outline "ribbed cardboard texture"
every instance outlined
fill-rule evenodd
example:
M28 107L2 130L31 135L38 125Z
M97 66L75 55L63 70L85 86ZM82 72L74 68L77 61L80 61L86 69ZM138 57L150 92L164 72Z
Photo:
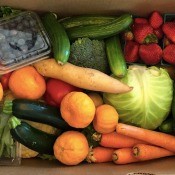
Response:
M60 17L65 16L77 15L82 14L121 14L127 12L139 16L143 16L147 15L154 10L158 10L163 13L175 13L175 1L173 0L115 0L33 0L0 0L0 6L7 5L19 8L38 11L40 12L45 11L50 11L58 13ZM38 159L34 159L22 160L21 166L0 166L0 175L58 175L122 175L137 175L136 173L144 175L175 175L175 156L170 158L164 158L156 160L125 165L116 165L112 163L96 164L90 164L84 163L77 166L66 166L61 164L56 161L49 161Z

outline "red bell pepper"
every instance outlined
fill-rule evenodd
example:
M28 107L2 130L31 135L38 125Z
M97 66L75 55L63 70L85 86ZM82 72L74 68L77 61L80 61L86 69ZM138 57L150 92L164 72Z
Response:
M52 78L48 80L46 84L46 91L44 97L44 101L45 99L46 103L50 105L59 107L64 96L70 92L75 91L83 91L80 88L76 87L65 82L57 79L52 79Z

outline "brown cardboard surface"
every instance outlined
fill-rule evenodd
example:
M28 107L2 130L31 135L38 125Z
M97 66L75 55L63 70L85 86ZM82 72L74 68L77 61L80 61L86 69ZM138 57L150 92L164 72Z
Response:
M23 160L21 166L13 167L1 166L0 169L0 175L128 175L126 174L133 172L138 173L152 173L156 175L175 175L175 165L174 167L175 157L170 157L172 158L164 158L152 161L150 161L125 165L116 165L112 163L89 164L85 163L80 165L74 166L66 166L61 164L56 161L49 161L38 159Z
M138 15L145 15L154 10L158 10L164 13L166 12L173 13L175 8L175 1L173 0L121 0L0 0L0 5L8 5L25 9L44 11L51 10L49 11L57 12L61 15L65 15L84 14L92 14L96 13L101 14L113 14L127 12Z
M34 0L0 0L0 6L7 5L24 9L34 10L39 11L49 11L58 12L62 16L74 15L81 14L95 14L93 13L102 14L116 14L120 13L127 12L137 15L147 15L150 11L157 10L163 13L175 13L175 1L173 0L116 0L96 0L92 1L88 0ZM148 173L152 173L158 175L175 175L175 156L170 158L165 158L152 161L143 162L125 165L115 165L114 163L98 164L83 164L76 166L72 166L68 167L61 164L56 161L49 161L38 159L34 159L22 160L22 165L14 167L15 166L0 166L0 175L84 175L126 175L132 172Z

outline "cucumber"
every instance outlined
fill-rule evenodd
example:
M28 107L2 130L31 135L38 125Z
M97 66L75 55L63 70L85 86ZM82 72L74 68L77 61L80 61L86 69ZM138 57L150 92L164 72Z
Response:
M61 19L59 22L63 25L63 27L66 29L79 26L93 25L96 24L94 25L99 24L104 24L113 20L117 18L116 17L110 16L96 16L90 15L92 16L78 16Z
M111 71L116 77L121 78L125 76L127 72L127 67L123 52L123 49L122 51L120 40L118 35L111 37L106 39L105 43L106 47L106 51L109 64Z
M15 116L20 119L23 119L40 123L47 124L56 128L63 130L69 130L73 128L71 127L62 119L61 114L58 108L48 105L42 102L38 101L23 99L15 99L12 101L6 101L4 102L3 111L6 114L11 114Z
M53 146L58 136L52 135L35 128L28 124L28 123L21 121L15 117L13 115L8 122L8 123L11 129L10 128L10 132L12 136L12 138L25 146L33 150L42 154L49 154L53 155Z
M53 54L56 61L60 64L64 64L68 61L70 53L70 42L67 34L63 26L58 22L55 14L51 13L47 13L42 17L42 21L45 28L50 38L53 48Z
M71 41L72 40L76 40L77 38L81 38L86 37L92 39L102 39L107 38L111 36L115 35L126 29L132 24L133 20L132 16L128 14L125 14L121 16L110 22L103 24L92 25L82 26L74 27L67 29L67 33Z

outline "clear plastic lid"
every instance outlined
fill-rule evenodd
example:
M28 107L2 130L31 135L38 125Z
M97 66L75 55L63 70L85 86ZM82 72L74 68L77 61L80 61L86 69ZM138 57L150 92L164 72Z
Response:
M49 53L51 52L51 48L49 40L47 35L38 16L35 12L27 11L23 12L22 12L17 15L0 20L0 74L3 74L14 70L20 67L30 64L34 62L45 58L48 57Z

